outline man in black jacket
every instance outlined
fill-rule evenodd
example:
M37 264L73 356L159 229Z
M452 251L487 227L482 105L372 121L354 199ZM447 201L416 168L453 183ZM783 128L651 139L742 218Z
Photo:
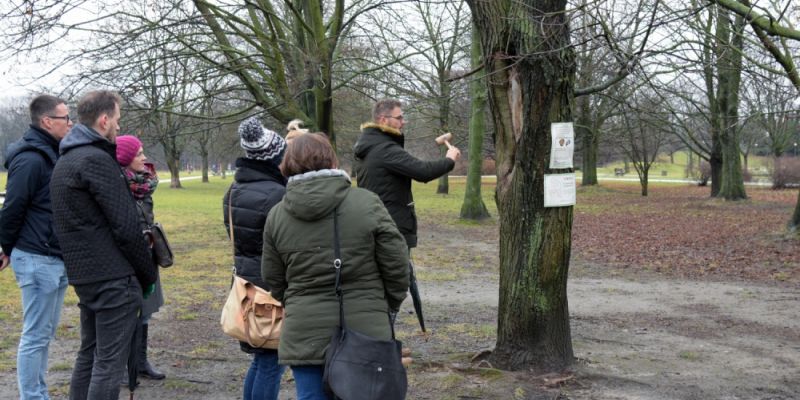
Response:
M401 102L391 99L378 101L373 108L372 122L361 125L362 133L354 146L355 162L355 170L358 186L369 190L377 194L389 212L399 231L404 237L409 250L417 245L417 222L411 188L412 179L426 183L445 174L453 169L456 161L460 156L460 150L450 146L444 159L424 161L413 156L404 149L404 136L401 130L405 123ZM411 295L421 328L425 331L420 298L413 266L409 264Z
M97 399L117 399L120 390L119 383L124 370L143 297L151 292L157 275L148 244L140 226L137 208L115 156L115 138L119 131L120 97L110 91L95 91L87 94L78 104L79 121L60 145L61 157L55 167L51 182L52 197L59 199L53 206L56 232L60 241L68 277L79 299L81 327L81 345L73 370L70 392L70 400Z
M17 356L17 374L20 399L49 399L45 379L47 368L49 344L55 336L67 283L67 278L59 244L54 233L49 183L54 166L58 158L59 141L67 134L72 125L70 120L68 108L62 99L48 95L39 95L30 104L31 126L22 138L9 146L5 166L8 172L5 202L0 213L0 244L2 248L0 269L11 263L18 284L22 293L23 325Z
M387 99L376 103L372 111L373 122L366 123L361 126L362 133L354 146L356 161L355 170L357 178L357 185L373 192L379 196L395 222L400 232L405 238L409 249L417 246L417 223L411 186L411 179L425 183L440 177L453 169L456 161L460 156L460 151L454 147L450 148L443 159L428 161L420 160L404 150L404 136L401 131L405 123L400 101Z

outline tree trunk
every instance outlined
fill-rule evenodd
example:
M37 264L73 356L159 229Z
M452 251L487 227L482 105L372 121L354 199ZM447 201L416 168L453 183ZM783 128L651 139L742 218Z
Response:
M497 164L497 180L496 199L500 216L499 238L500 292L499 296L497 342L491 357L494 366L514 370L559 371L570 365L573 359L566 287L571 249L572 207L543 208L543 179L545 173L569 172L571 170L549 170L551 122L572 121L570 105L572 101L575 67L564 0L468 0L481 40L488 79L489 103L495 129Z
M167 157L167 162L168 168L170 172L171 178L170 188L182 188L180 180L180 159Z
M449 173L447 173L438 178L437 194L449 194ZM446 150L447 150L446 146L440 146L440 155L442 158L446 154Z
M450 84L447 80L450 71L442 69L438 71L439 90L440 96L438 103L439 112L440 134L447 132L449 132L449 115L451 94L450 91ZM449 194L449 172L439 178L438 182L437 193L440 194ZM446 153L446 147L443 146L440 152L443 157Z
M800 191L798 194L798 198L792 218L790 220L788 225L790 232L797 233L800 235Z
M164 153L166 163L170 172L170 188L182 188L180 180L180 152L177 145L175 135L171 134L160 140Z
M749 151L747 152L745 152L741 155L743 155L743 163L744 171L749 171L748 161L749 157Z
M477 77L470 82L471 108L471 114L469 124L469 142L467 182L460 217L464 219L479 220L491 217L482 199L481 192L482 160L483 162L482 146L484 137L485 125L484 115L486 104L486 89L484 79ZM481 65L481 53L480 40L477 33L477 28L473 23L473 31L471 49L471 65L473 69Z
M596 131L590 127L578 128L582 131L583 145L583 149L582 166L583 170L582 181L582 185L598 185L597 172L597 163L599 144L599 135L597 135Z
M641 194L644 197L648 196L649 171L649 169L646 169L641 172L640 178Z
M207 152L203 152L201 156L202 158L202 181L203 183L207 183L209 182L208 169L208 165L209 157Z
M740 155L738 125L738 109L742 64L742 30L744 26L744 21L742 17L736 17L735 25L730 18L730 12L718 7L719 16L718 23L718 38L721 42L716 49L719 53L718 60L718 99L721 123L720 132L720 139L722 154L722 171L718 197L722 197L728 200L739 200L747 198L745 191Z
M712 148L709 160L711 175L711 197L719 197L722 178L722 167L723 161L721 140L719 134L712 134Z

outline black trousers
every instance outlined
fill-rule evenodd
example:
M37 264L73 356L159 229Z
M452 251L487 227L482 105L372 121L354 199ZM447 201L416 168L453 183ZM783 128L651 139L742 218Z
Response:
M70 400L117 400L120 390L120 384L129 354L131 341L138 323L138 314L142 304L142 289L134 275L125 278L74 286L75 291L79 299L81 334L81 344L74 367L70 388Z

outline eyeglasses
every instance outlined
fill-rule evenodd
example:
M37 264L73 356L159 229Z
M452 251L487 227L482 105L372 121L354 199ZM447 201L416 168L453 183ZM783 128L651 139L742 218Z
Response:
M403 121L404 120L404 116L402 115L398 116L386 115L382 115L387 118L391 118L395 119L399 121Z
M68 122L71 120L69 115L61 116L53 116L47 115L46 117L53 119L62 119Z

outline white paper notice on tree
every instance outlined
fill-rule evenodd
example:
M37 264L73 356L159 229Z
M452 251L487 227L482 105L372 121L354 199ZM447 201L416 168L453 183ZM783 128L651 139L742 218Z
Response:
M550 163L549 169L560 169L573 168L574 138L574 134L573 123L568 122L551 123L551 135L552 139Z
M544 207L557 207L572 206L576 204L576 176L573 172L568 174L548 174L544 175Z

